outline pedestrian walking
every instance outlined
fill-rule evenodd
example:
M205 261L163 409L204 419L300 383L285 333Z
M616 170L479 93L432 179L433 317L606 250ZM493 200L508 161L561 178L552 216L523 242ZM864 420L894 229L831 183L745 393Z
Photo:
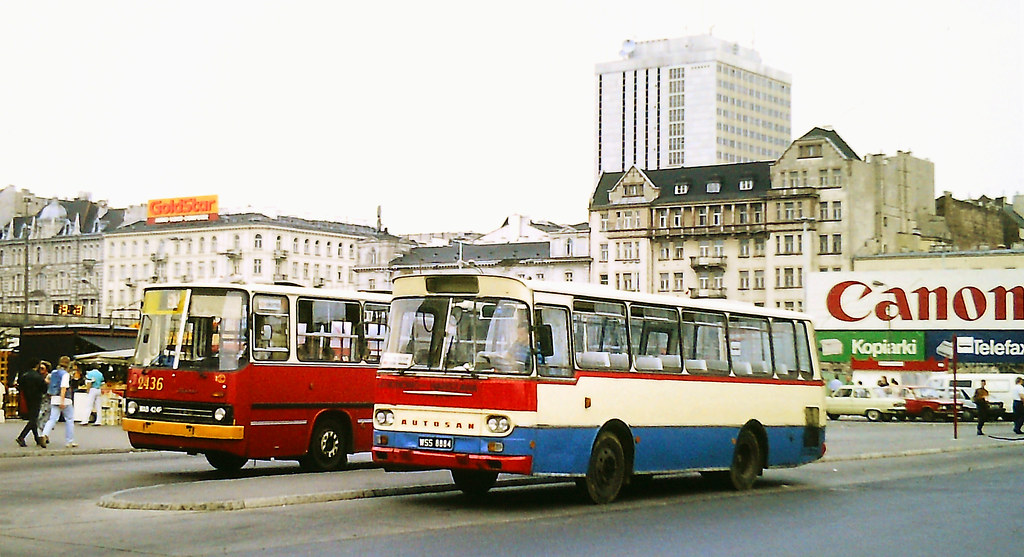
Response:
M1014 433L1019 435L1024 434L1021 427L1024 426L1024 377L1017 376L1015 384L1011 387L1012 407L1012 411L1014 423Z
M88 425L90 420L90 412L95 412L96 416L95 420L92 424L97 426L101 425L101 407L102 401L100 397L101 393L101 389L104 383L104 375L97 369L93 368L88 371L85 376L85 383L88 390L87 400L85 407L87 411L81 423L83 425Z
M977 411L977 435L984 435L983 430L987 417L989 409L989 403L988 399L989 393L986 388L986 381L982 379L979 386L975 391L972 398L976 405Z
M74 439L74 412L71 385L70 369L71 361L68 356L61 356L57 368L51 373L47 392L50 396L50 417L43 429L42 438L44 447L49 443L49 435L60 417L63 416L65 421L65 447L69 448L78 447Z
M45 447L38 428L38 419L43 398L47 391L46 376L49 371L50 363L42 359L34 368L23 372L18 379L19 392L25 397L26 409L24 416L27 422L16 441L19 446L25 447L27 434L31 432L37 445Z

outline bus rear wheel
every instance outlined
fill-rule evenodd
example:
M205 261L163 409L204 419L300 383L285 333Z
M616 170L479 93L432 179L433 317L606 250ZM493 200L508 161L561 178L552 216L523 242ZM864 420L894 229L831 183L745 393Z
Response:
M467 496L473 498L477 498L482 496L488 492L495 484L498 473L489 471L479 470L461 470L453 469L450 470L453 481L457 488Z
M627 474L626 461L622 444L618 437L612 433L606 431L599 434L593 448L586 476L578 485L583 489L590 501L596 504L606 504L611 502L617 497L625 483Z
M308 452L300 461L300 465L306 470L315 471L328 471L340 469L347 464L346 440L345 431L342 425L335 420L320 420L314 427Z
M743 429L739 434L736 440L733 458L729 471L701 471L700 474L717 485L741 491L750 489L763 469L763 454L756 436L748 429Z
M242 468L249 460L244 457L228 453L214 451L205 453L205 456L209 464L219 471L228 472L235 472Z

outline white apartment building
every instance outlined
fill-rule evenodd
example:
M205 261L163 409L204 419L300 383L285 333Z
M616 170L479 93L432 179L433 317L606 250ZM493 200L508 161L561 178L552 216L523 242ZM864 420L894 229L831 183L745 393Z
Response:
M777 159L791 142L791 78L789 74L765 65L756 51L709 35L625 43L619 60L596 65L596 172L623 172L632 167L648 170Z
M107 233L104 238L102 302L105 314L138 309L144 286L168 282L187 282L292 283L304 286L346 289L376 289L386 285L376 285L371 278L360 284L354 269L362 265L373 265L391 260L405 244L400 239L373 227L287 217L272 218L261 214L221 214L217 220L161 224L148 224L143 221Z

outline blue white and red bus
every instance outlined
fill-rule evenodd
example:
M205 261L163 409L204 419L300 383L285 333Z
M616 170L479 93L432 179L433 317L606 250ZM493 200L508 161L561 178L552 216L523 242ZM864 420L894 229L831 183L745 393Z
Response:
M595 285L522 281L512 277L455 273L405 276L394 279L388 338L378 374L374 420L373 460L388 470L449 469L457 487L470 496L480 496L493 486L499 473L571 478L594 503L609 503L633 479L694 470L736 489L749 489L766 468L796 466L817 460L825 453L824 391L808 315L722 300L701 300L618 291Z
M201 454L218 470L236 470L252 459L298 460L306 470L333 470L344 466L350 453L368 451L371 445L374 381L387 327L389 295L273 285L180 284L151 286L145 290L135 356L128 375L123 426L133 447Z

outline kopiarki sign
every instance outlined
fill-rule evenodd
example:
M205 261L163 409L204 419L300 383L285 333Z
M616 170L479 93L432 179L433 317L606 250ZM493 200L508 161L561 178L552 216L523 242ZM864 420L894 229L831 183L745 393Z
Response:
M834 356L822 357L826 361L876 360L881 361L920 361L939 357L935 351L943 341L950 342L956 335L957 357L962 362L992 363L1003 362L1024 363L1024 274L1017 270L942 270L914 272L873 272L811 273L808 282L807 312L812 315L820 341L832 343L832 352L840 351Z

